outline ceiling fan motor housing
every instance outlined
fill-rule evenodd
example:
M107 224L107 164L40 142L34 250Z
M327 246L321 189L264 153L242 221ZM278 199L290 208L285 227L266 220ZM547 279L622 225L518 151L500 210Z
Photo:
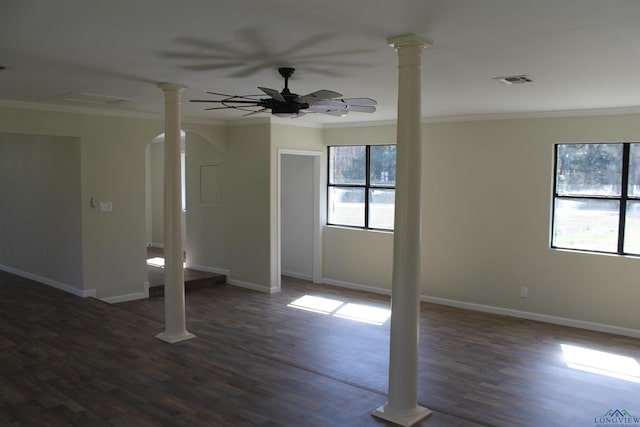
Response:
M273 114L298 114L302 110L309 108L309 105L305 103L298 103L294 101L290 102L289 101L285 103L273 103L270 107Z

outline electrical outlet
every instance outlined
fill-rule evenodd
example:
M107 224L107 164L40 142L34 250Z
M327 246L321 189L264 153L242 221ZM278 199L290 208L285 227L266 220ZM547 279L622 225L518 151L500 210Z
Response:
M528 288L526 287L521 287L520 294L521 298L527 298L528 296Z
M100 212L112 212L113 208L112 206L112 202L100 202Z

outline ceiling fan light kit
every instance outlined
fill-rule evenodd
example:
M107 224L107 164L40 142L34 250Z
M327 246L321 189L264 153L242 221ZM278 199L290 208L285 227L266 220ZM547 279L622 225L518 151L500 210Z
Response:
M190 100L190 102L216 103L222 106L208 108L204 110L233 109L247 111L246 116L270 111L273 116L284 118L293 118L300 117L308 113L319 113L338 117L342 117L353 111L357 112L372 113L376 111L377 102L370 98L342 98L342 94L330 90L322 89L303 96L293 93L289 90L288 81L296 69L289 67L282 67L277 70L284 79L284 89L280 92L274 89L259 87L257 88L270 97L261 99L258 95L229 95L213 92L206 92L224 98L216 100Z

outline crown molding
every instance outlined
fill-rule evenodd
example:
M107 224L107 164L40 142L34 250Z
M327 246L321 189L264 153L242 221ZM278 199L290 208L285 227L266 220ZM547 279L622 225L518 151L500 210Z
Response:
M462 115L440 116L423 117L422 122L427 123L473 121L503 120L524 119L557 118L582 117L613 116L616 115L627 115L640 114L640 106L634 107L626 107L598 109L568 110L530 112L497 113Z
M164 116L163 112L148 112L138 111L118 110L102 108L64 105L56 104L38 103L0 99L0 107L30 110L87 115L93 116L112 117L136 119L163 120ZM181 122L188 123L210 125L223 125L228 124L224 121L183 116Z
M0 99L0 107L54 112L80 114L87 115L131 118L148 119L162 119L163 115L160 113L120 110L116 110L101 108L75 106L71 106L55 104L38 103L3 99Z
M422 118L421 123L433 123L479 121L525 119L586 117L640 114L640 106L629 107L594 109L523 112L475 114L439 116L427 116ZM206 125L231 126L237 126L261 124L275 124L287 126L325 129L388 126L395 126L398 120L354 121L335 123L314 123L301 120L282 119L270 117L228 120L207 119L187 116L183 116L181 122ZM157 120L162 120L164 116L162 112L152 112L117 110L112 109L40 103L0 99L0 107L20 109L110 117Z
M328 123L323 125L322 128L330 129L331 128L353 128L366 127L389 126L394 126L397 124L397 120L384 120L361 122L355 122L333 123Z

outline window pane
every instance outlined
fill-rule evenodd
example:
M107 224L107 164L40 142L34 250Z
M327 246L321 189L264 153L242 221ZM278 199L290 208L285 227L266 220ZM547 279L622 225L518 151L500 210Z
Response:
M366 176L366 146L337 146L329 148L329 183L334 184L364 185Z
M365 194L364 188L351 188L329 187L328 216L328 221L330 224L355 226L364 227L365 202L364 198Z
M590 195L617 196L621 194L622 152L623 144L562 144L557 146L556 192L560 195Z
M629 177L629 181L628 192L629 196L634 197L640 197L640 144L630 144L630 154Z
M395 186L396 145L384 145L380 146L370 146L370 185Z
M627 212L625 224L625 233L624 252L632 254L640 255L640 202L634 201L627 201Z
M617 200L555 199L555 214L553 236L553 246L564 248L612 252L617 252L619 205Z
M383 189L370 189L369 194L369 228L387 229L392 230L394 227L395 190Z

